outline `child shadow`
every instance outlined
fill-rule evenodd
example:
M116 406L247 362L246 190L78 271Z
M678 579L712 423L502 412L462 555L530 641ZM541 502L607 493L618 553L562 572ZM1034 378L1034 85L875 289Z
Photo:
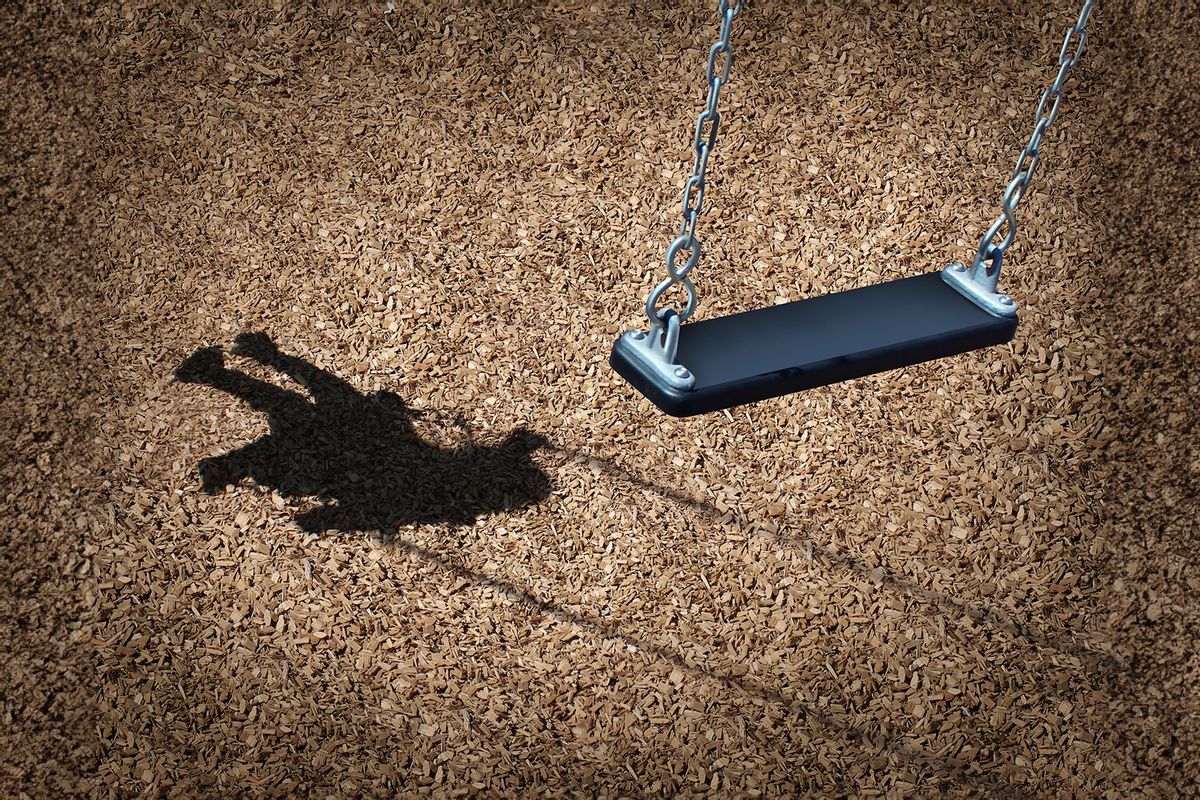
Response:
M227 367L219 347L199 348L175 370L174 376L182 382L208 385L225 392L268 415L270 432L252 443L225 454L202 460L199 466L203 490L213 495L247 479L292 498L320 498L322 505L297 517L300 526L309 532L378 530L389 536L401 525L415 523L470 523L481 515L533 505L548 496L552 488L549 479L531 458L532 452L547 445L545 438L520 428L498 444L443 448L422 439L410 422L417 415L395 394L383 391L362 395L347 382L295 356L282 353L265 333L239 334L232 352L281 372L307 390L309 398Z

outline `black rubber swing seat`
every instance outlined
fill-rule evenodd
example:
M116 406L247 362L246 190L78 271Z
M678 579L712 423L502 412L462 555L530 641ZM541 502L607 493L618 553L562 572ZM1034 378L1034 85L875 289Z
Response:
M936 272L680 326L676 363L686 366L696 379L693 389L679 390L668 385L640 362L623 336L613 347L610 363L617 373L667 414L680 417L706 413L915 364L1010 341L1014 335L1018 318L993 315L962 295Z

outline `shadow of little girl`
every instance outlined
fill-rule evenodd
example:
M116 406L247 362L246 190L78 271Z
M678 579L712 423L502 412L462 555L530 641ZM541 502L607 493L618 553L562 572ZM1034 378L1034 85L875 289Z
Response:
M174 370L178 381L212 386L269 415L269 433L250 444L200 463L202 486L205 492L217 493L248 478L292 498L316 497L324 501L321 506L300 516L297 520L306 531L344 531L379 530L387 535L403 524L446 522L464 525L485 514L531 505L547 497L552 486L530 455L548 443L542 436L519 428L498 444L443 448L423 440L410 423L420 413L410 410L399 396L389 392L360 393L346 381L297 357L285 354L263 332L238 335L232 352L279 371L308 391L309 397L226 367L219 347L200 348Z

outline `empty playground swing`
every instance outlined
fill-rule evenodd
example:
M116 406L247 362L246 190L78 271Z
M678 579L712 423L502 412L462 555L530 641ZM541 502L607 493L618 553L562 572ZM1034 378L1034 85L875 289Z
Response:
M695 127L695 164L683 191L683 222L665 254L667 276L649 294L644 305L650 329L625 332L614 345L609 363L623 378L661 409L674 417L701 414L1007 342L1014 338L1018 311L1013 299L997 290L1002 261L1017 232L1016 211L1039 163L1041 141L1059 113L1064 84L1087 44L1086 25L1095 0L1086 0L1075 24L1067 30L1059 53L1057 77L1040 97L1033 134L1021 152L1000 204L1001 212L982 238L970 267L954 262L939 271L685 325L696 309L697 297L690 276L701 255L696 225L703 207L706 169L719 133L719 94L729 79L733 58L731 29L746 0L719 0L720 37L710 48L707 65L708 99ZM664 294L678 285L687 293L683 310L657 307Z

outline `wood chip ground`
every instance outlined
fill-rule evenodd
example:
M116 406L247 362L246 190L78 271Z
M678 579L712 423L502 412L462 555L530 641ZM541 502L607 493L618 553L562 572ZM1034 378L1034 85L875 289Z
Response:
M674 227L715 19L709 1L396 2L390 3L8 3L0 5L0 425L0 792L3 796L1192 797L1200 780L1199 410L1200 70L1194 2L1128 0L1098 5L1086 53L1046 147L1002 281L1022 307L1013 344L691 420L664 419L606 367L611 340L634 325ZM762 0L737 20L737 56L702 219L701 318L926 271L971 255L1026 137L1075 3L802 3Z

